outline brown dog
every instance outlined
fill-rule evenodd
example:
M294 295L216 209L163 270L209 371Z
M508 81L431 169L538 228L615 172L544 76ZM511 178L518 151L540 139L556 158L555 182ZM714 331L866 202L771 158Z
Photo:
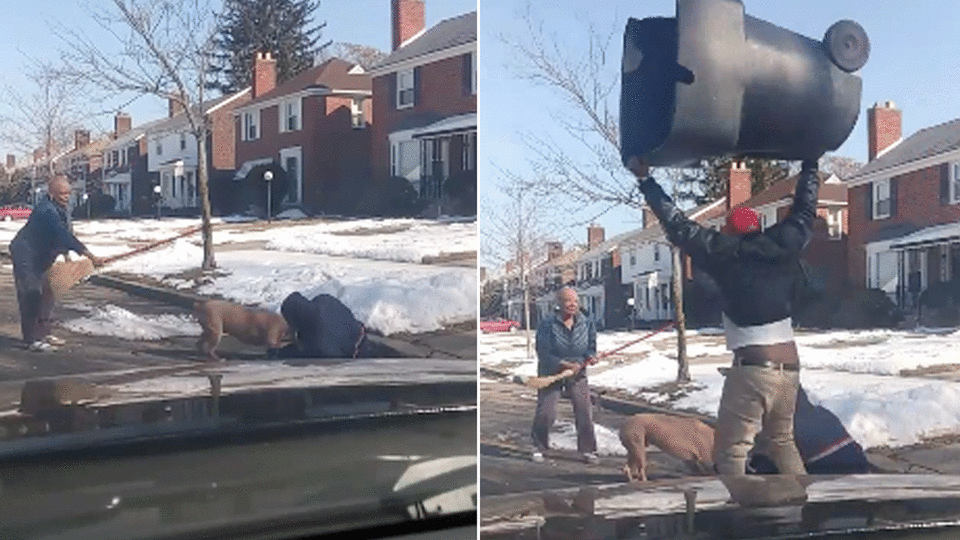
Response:
M647 482L646 469L646 447L648 443L654 445L670 455L685 461L693 474L704 475L715 475L713 463L714 437L714 428L695 418L675 415L645 413L632 416L620 430L620 438L629 456L623 470L629 481L639 480Z
M267 347L269 356L273 356L283 343L291 339L290 329L284 317L278 313L259 308L250 308L231 302L216 300L209 300L195 304L195 315L202 328L202 334L197 343L198 350L212 360L221 361L215 352L223 334L229 334L244 344Z

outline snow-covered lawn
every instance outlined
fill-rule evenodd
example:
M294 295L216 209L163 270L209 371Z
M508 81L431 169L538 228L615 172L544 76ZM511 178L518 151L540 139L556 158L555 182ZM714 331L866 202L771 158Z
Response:
M345 303L366 326L387 335L402 332L418 333L440 329L448 325L474 320L477 312L477 268L420 264L423 258L476 251L476 221L443 221L408 219L363 219L336 221L307 220L275 222L270 226L263 222L234 222L217 219L214 237L218 270L203 277L204 283L195 289L199 294L220 296L238 302L277 310L285 297L296 291L310 298L324 292L335 296ZM75 233L95 253L103 257L126 252L148 241L170 238L199 224L199 219L147 219L75 221ZM155 339L175 335L195 335L195 323L181 318L143 318L116 306L93 306L86 317L65 323L73 331L133 339ZM199 233L157 249L110 264L104 270L154 278L175 289L194 288L194 282L177 276L198 269L203 258ZM0 222L0 242L9 242L24 222ZM243 243L242 251L228 246Z

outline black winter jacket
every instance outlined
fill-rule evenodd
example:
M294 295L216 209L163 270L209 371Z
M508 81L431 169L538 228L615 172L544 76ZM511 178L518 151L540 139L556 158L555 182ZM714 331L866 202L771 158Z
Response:
M321 294L310 300L298 292L294 292L285 299L281 306L281 313L297 337L296 344L284 348L280 352L281 358L342 358L365 357L369 350L363 325L354 316L350 309L336 298L327 294Z
M724 313L740 327L768 324L792 316L792 299L798 282L802 277L799 257L812 235L812 224L816 214L819 182L815 160L803 164L789 215L780 222L766 230L741 237L728 235L703 226L687 218L652 178L641 180L639 185L647 203L658 218L670 241L681 248L690 256L693 263L715 280L721 292Z

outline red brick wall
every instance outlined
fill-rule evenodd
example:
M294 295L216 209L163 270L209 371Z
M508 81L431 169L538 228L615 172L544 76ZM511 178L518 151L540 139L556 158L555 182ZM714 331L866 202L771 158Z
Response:
M229 104L215 111L211 116L212 146L209 150L213 169L222 170L233 170L237 168L236 142L237 138L236 134L238 129L237 124L234 119L233 112L234 108L250 101L250 94L248 93L237 98Z
M866 195L872 184L866 184L852 187L849 192L849 231L850 245L848 266L851 283L857 287L865 287L865 246L880 230L895 224L903 223L923 227L960 221L960 205L952 204L940 204L940 184L943 164L897 176L897 195L895 203L895 215L890 218L878 220L867 220Z
M372 172L378 179L386 179L390 171L390 149L388 137L390 133L397 130L397 125L407 119L429 113L442 117L476 112L477 106L476 95L465 93L463 88L464 60L462 54L420 67L419 93L415 107L397 110L395 106L396 100L393 82L394 74L389 74L374 78L372 82L374 95L373 114L373 127Z

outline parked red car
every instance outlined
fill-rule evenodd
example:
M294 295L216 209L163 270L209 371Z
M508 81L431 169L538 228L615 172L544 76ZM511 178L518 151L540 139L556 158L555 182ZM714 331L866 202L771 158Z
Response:
M22 204L15 204L2 207L0 207L0 218L4 221L10 221L14 219L28 219L32 212L32 207Z
M479 324L479 329L483 332L487 333L496 332L513 332L520 328L520 323L517 321L499 318L494 320L481 321Z

